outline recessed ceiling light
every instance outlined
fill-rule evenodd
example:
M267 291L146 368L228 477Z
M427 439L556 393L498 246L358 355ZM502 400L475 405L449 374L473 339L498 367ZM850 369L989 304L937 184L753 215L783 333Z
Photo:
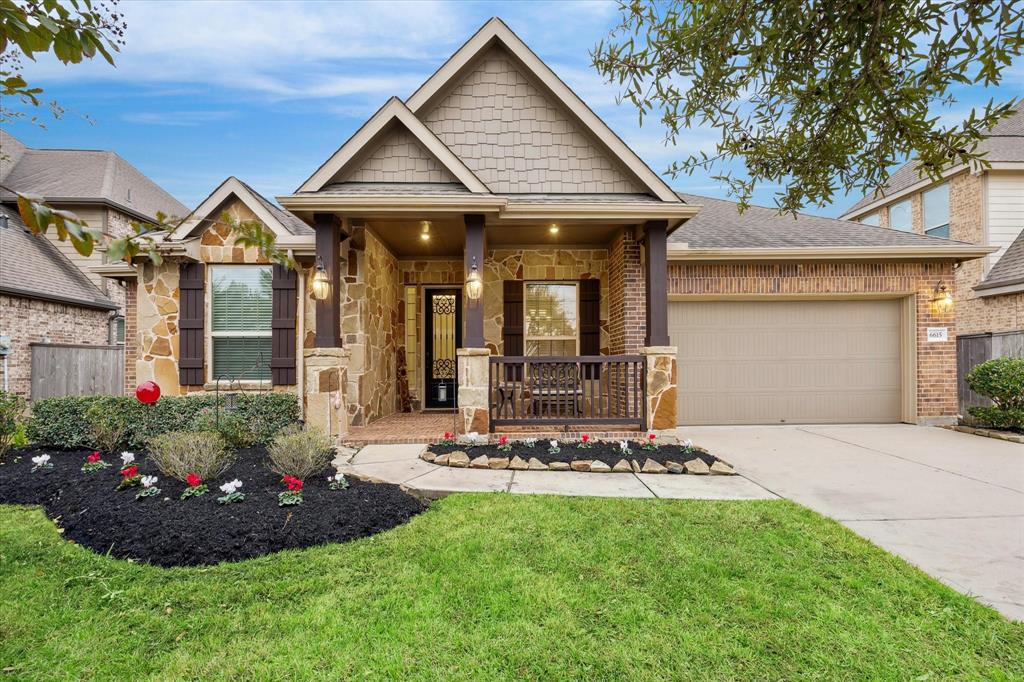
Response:
M421 224L422 228L421 233L421 240L426 241L430 240L430 221L422 221Z
M552 235L557 234L558 234L559 230L559 229L558 225L554 225L554 224L549 227L549 231Z
M430 236L429 232L424 231L421 235L421 240L425 241L429 241L430 240Z

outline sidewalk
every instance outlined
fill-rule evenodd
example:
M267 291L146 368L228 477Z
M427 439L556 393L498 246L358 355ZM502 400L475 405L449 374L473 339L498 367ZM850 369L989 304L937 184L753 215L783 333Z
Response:
M594 473L466 469L438 466L418 459L427 446L423 444L378 444L365 446L349 459L339 457L334 463L338 471L350 475L373 478L384 482L400 484L429 497L436 497L455 492L507 492L521 494L548 494L578 496L727 500L777 499L776 495L741 476L703 476L659 474Z

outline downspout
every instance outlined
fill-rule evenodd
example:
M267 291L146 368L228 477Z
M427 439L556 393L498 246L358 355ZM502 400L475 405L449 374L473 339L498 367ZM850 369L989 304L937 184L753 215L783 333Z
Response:
M299 421L304 423L305 413L304 394L305 390L304 377L304 349L306 304L305 297L305 268L296 263L298 284L298 304L297 308L298 322L296 352L297 392L299 416ZM294 257L290 249L289 256Z

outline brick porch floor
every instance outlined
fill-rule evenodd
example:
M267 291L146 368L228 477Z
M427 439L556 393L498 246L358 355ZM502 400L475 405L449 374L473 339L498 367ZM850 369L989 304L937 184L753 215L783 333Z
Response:
M373 422L366 426L351 428L344 442L355 445L409 443L433 443L442 439L445 432L455 432L455 415L450 412L418 412L414 413L396 413ZM495 438L505 433L514 439L530 437L543 438L565 438L588 432L593 438L610 439L635 438L643 434L638 431L601 431L578 426L574 426L556 430L549 428L539 432L537 427L509 427L491 436Z

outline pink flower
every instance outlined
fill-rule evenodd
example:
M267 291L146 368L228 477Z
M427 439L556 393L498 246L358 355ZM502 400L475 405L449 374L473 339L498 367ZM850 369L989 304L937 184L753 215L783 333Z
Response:
M591 437L587 434L583 434L581 438L582 442L584 443L588 443Z
M653 442L656 438L656 436L653 432L648 435L648 439Z
M508 437L506 436L501 436L499 439L499 445L503 445L502 446L506 445L508 441Z
M201 485L202 481L200 477L194 472L189 472L186 478L186 482L189 487L196 487Z

